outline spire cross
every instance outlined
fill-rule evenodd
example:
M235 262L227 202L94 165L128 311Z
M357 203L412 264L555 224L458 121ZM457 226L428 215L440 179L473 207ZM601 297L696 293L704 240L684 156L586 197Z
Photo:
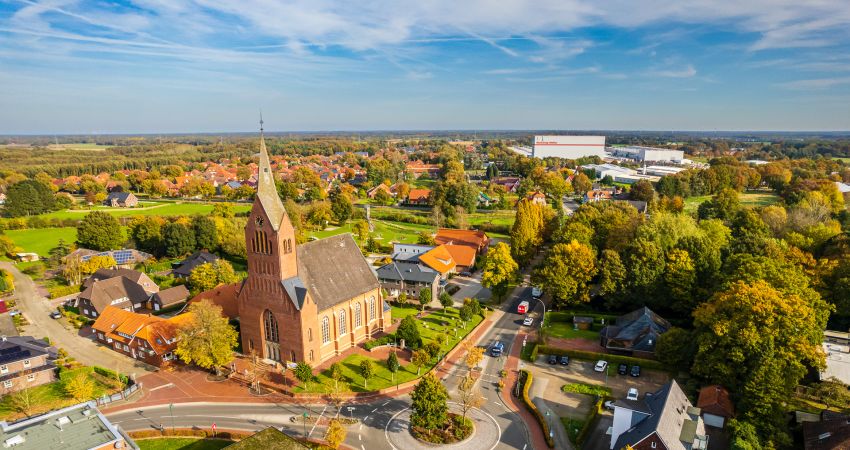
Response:
M263 132L263 124L264 124L262 116L262 111L260 111L260 119L259 123L260 125L260 131Z

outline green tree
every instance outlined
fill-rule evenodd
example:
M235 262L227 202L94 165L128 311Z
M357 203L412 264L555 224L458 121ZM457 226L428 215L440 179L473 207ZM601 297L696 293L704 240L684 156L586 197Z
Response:
M359 366L361 376L364 378L364 388L367 388L367 383L369 378L371 378L374 374L374 365L371 359L363 359Z
M336 192L331 199L331 208L333 215L337 222L341 225L348 221L353 216L353 204L349 195L342 192Z
M451 295L444 291L440 294L439 299L441 306L445 309L451 307L454 303L454 301Z
M539 205L532 203L526 199L522 199L517 205L517 211L514 224L511 230L511 253L514 259L520 264L526 264L543 240L543 216L542 211Z
M624 287L626 275L627 271L621 260L619 253L614 250L607 249L603 250L599 259L599 293L603 296L609 296L619 293Z
M692 332L676 327L672 327L666 332L660 335L655 350L655 355L657 359L668 367L683 371L688 371L694 359L696 350L695 337Z
M470 306L465 304L458 310L459 314L459 318L465 323L472 319L473 315L473 311L471 307Z
M197 215L192 218L192 229L194 233L196 244L195 248L211 251L213 251L217 249L219 245L216 223L212 218L207 216Z
M35 180L24 180L13 184L8 187L6 192L7 196L4 208L4 213L11 217L18 217L42 214L53 210L54 204L54 196L52 190L44 184Z
M731 437L730 446L731 450L767 450L761 445L762 441L753 425L747 422L735 419L731 419L727 424ZM771 444L770 449L774 448Z
M393 351L390 353L386 362L388 370L391 372L394 384L394 378L396 373L400 367L400 363L396 353Z
M422 288L419 292L419 297L420 309L423 311L431 302L433 298L432 290L429 288Z
M341 364L335 361L329 368L329 372L330 378L334 381L334 385L335 389L338 389L338 385L339 381L343 379L343 373Z
M689 316L695 305L692 290L696 280L696 271L692 260L687 251L679 249L674 249L668 252L666 260L666 269L663 276L665 282L666 292L673 301L670 306L676 311L684 315Z
M417 243L421 245L437 245L434 236L430 233L426 231L423 231L417 234Z
M427 365L431 358L429 354L424 350L420 349L413 352L411 359L411 364L417 367L417 377L421 372L422 366Z
M698 217L701 219L719 219L727 221L733 218L735 214L739 211L741 207L738 192L732 188L727 188L720 191L709 200L699 205L698 210Z
M573 241L568 244L558 244L554 245L541 265L536 268L532 276L532 280L535 284L547 286L547 290L556 298L561 306L576 304L589 301L589 283L596 274L597 270L594 252L589 246Z
M166 222L161 217L155 216L139 216L132 219L129 224L129 234L137 249L156 255L161 255L163 250L162 235L162 228Z
M834 377L831 377L818 383L814 387L814 394L826 405L828 410L832 406L836 406L844 408L850 401L850 391L845 383Z
M230 325L227 317L223 316L221 307L213 304L206 300L191 303L188 308L188 314L191 314L191 320L186 321L177 331L177 346L175 352L186 364L194 364L202 368L215 370L216 375L220 374L220 368L233 360L234 352L238 339L238 332Z
M347 432L341 421L337 419L332 419L329 424L328 428L326 432L325 439L330 447L333 449L338 449L340 445L344 442L347 435Z
M392 203L393 198L386 190L381 189L376 192L374 199L374 201L380 205L387 205Z
M175 257L183 256L192 252L196 247L196 243L195 236L191 228L179 222L171 222L164 225L162 233L163 235L163 245L165 252L168 256Z
M628 249L625 265L629 270L627 279L629 287L633 290L633 295L647 295L654 292L663 273L665 260L663 252L659 246L655 243L642 238L639 238L632 243Z
M507 244L501 242L490 248L484 260L481 282L483 286L491 290L497 299L501 299L506 294L509 283L516 278L519 267L511 255L511 251Z
M655 193L651 183L647 180L640 180L631 186L631 188L629 191L629 198L632 200L643 201L648 203L652 201L654 198Z
M429 342L422 347L424 351L428 354L431 359L438 357L441 351L441 346L437 341Z
M295 368L293 372L295 377L309 388L309 384L313 379L313 369L307 362L302 361L297 363Z
M411 394L412 406L412 412L410 416L411 425L430 431L444 427L448 418L448 392L439 379L432 373L427 373L418 383Z
M81 247L101 251L111 250L120 248L124 242L123 232L117 219L110 214L100 211L94 211L86 215L77 226L77 244Z
M418 327L414 316L408 315L402 319L396 332L396 337L400 340L404 340L406 346L415 349L420 347L422 341Z

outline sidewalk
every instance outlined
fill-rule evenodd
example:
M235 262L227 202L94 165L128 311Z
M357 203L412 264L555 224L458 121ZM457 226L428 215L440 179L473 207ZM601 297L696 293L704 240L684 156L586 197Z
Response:
M521 398L517 398L513 394L516 390L515 386L517 382L518 367L522 346L522 342L526 335L525 331L519 331L515 337L508 360L505 366L507 373L505 380L505 384L506 388L500 393L504 404L519 415L525 423L530 433L534 449L544 449L549 448L544 437L543 429L537 421L535 416L531 413L523 403ZM573 447L563 447L570 449Z

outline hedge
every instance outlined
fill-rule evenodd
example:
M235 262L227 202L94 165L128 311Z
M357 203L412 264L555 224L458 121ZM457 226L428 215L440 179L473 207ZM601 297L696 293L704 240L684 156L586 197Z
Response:
M533 345L532 343L532 348L531 352L529 356L529 360L532 362L536 361L538 356L539 344L535 343Z
M173 430L165 424L162 423L164 430L162 431L156 429L137 431L132 431L128 433L132 438L141 440L150 438L173 437L193 437L202 438L213 437L213 430L199 429L185 429L178 428ZM224 440L240 440L250 436L254 433L248 432L240 432L223 431L214 433L216 438Z
M563 349L547 346L540 346L539 351L540 353L559 356L568 356L572 358L586 360L604 360L612 364L617 364L621 363L631 365L639 365L644 368L667 371L670 369L659 361L653 360L626 356L603 353L583 351L567 349Z
M611 396L611 389L604 386L592 385L581 383L569 383L562 386L562 391L566 393L575 393L589 395L593 395L599 397Z
M380 338L371 340L365 343L363 347L367 350L370 350L376 347L389 344L395 342L395 335L391 333Z
M545 419L542 414L531 401L528 395L529 390L532 383L532 374L526 370L520 371L525 375L525 379L522 391L523 403L524 401L526 407L532 412L543 430L545 440L550 448L554 448L554 440L550 435L550 429L548 423Z
M125 385L129 383L129 377L125 375L116 373L116 372L109 369L98 366L93 366L94 372L109 378L116 379L120 380Z
M54 286L47 288L51 299L54 299L68 295L75 294L80 292L80 285L60 285L58 286Z
M576 444L580 447L584 442L588 435L595 425L594 423L598 417L604 404L605 399L604 397L597 400L597 401L586 419L582 428L576 437Z

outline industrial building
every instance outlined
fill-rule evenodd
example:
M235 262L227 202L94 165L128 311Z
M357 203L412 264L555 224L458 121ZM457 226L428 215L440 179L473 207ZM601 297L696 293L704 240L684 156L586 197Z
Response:
M582 170L593 170L596 175L596 179L601 179L610 175L614 182L628 184L633 184L642 179L652 182L656 182L661 178L655 174L644 173L645 169L637 170L612 164L589 164L581 166Z
M538 158L555 157L569 159L579 159L577 158L596 156L602 158L606 156L605 149L605 136L573 136L543 135L541 136L535 136L532 151L532 156Z
M628 146L624 147L613 147L608 150L615 156L631 159L642 162L670 162L680 164L684 162L684 152L680 150L675 150L637 146Z

